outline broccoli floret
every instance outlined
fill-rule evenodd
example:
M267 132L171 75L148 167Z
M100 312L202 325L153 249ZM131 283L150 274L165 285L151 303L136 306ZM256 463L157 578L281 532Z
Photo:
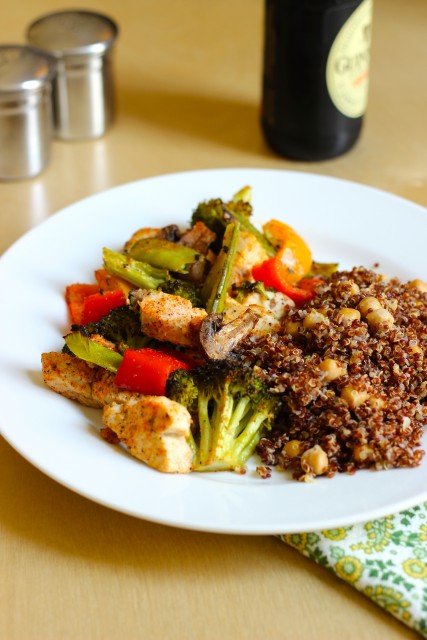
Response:
M167 394L173 399L183 404L189 411L197 428L194 437L194 467L195 471L243 470L246 462L254 451L263 432L271 427L278 414L280 401L254 373L252 369L232 360L214 360L187 373L173 373L168 382Z
M171 399L185 406L191 414L193 418L197 418L198 398L198 389L194 377L191 372L183 369L176 369L168 378L166 386L166 395Z
M252 216L253 210L252 205L248 201L240 199L236 199L226 203L227 210L234 214L237 214L245 217L248 219Z
M217 198L206 201L200 203L194 211L191 220L192 225L200 221L204 223L207 227L216 233L216 239L212 246L212 251L217 252L221 246L222 240L226 226L231 222L235 221L239 222L242 228L250 232L254 235L270 256L275 255L276 251L264 234L255 227L250 221L250 217L252 210L250 203L242 200L232 201L225 203L221 199Z
M217 254L221 246L225 228L230 220L232 219L231 213L226 207L224 202L221 199L217 198L204 201L199 203L197 207L193 212L191 220L191 226L194 226L198 222L202 222L212 231L216 234L216 238L211 245L211 249Z
M182 297L190 301L193 307L202 307L202 303L199 294L197 286L193 282L189 282L178 279L169 279L164 284L160 285L158 289L163 292L169 294Z
M82 336L89 337L95 334L99 335L116 345L121 354L128 348L135 349L146 347L150 339L142 333L139 315L136 310L132 309L128 304L112 309L108 314L97 321L88 323L84 325L73 325L71 330L80 332Z

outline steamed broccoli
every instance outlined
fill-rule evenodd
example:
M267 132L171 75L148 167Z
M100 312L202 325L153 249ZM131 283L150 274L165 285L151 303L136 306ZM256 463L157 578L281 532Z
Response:
M243 470L246 462L254 451L264 430L271 428L279 409L279 398L271 393L263 382L256 376L251 368L238 364L231 360L212 361L189 372L178 371L171 374L168 380L166 392L168 397L186 406L192 417L195 426L194 443L194 467L195 471Z
M84 325L72 325L72 331L77 331L86 338L96 334L115 344L120 353L123 353L127 348L136 349L147 346L149 338L142 333L139 313L128 305L113 308L108 314L97 321L88 323Z

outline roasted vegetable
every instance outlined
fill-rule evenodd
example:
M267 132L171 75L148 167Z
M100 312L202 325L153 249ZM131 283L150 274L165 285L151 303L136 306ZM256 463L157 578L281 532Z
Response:
M224 302L227 295L233 270L233 264L240 232L240 223L233 222L228 225L224 234L221 249L209 273L201 290L201 298L208 313L222 313L224 306Z
M251 223L250 218L252 211L250 203L237 197L236 199L226 203L219 198L201 202L194 211L190 222L194 224L199 221L203 223L216 234L217 238L216 242L213 246L214 250L218 251L226 227L230 222L235 221L239 222L242 228L252 233L266 251L269 256L274 256L276 251L264 234Z
M202 260L202 256L192 248L179 244L174 243L162 238L143 238L135 243L125 254L138 261L149 264L154 267L178 273L188 273L192 264L198 261Z
M263 432L271 427L278 413L279 407L279 398L270 393L264 383L248 368L231 360L211 361L205 365L186 373L179 372L171 373L166 386L166 395L172 399L184 404L192 417L196 428L194 436L194 446L195 450L193 467L194 471L209 471L232 470L242 472L247 461L254 451ZM195 398L197 389L197 404Z
M135 349L143 347L147 345L149 339L142 333L139 312L128 305L124 305L113 309L99 320L83 325L72 325L73 331L77 331L87 338L93 335L98 335L110 342L122 353L129 348Z
M153 266L147 263L141 262L134 259L129 256L104 248L103 252L104 268L112 275L117 276L131 283L136 287L146 289L156 289L170 278L167 270Z

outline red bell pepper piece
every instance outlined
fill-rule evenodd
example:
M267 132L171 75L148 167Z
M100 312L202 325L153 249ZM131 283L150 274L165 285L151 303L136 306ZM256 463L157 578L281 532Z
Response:
M65 294L65 298L72 324L82 324L82 317L84 301L88 296L99 292L99 286L96 284L87 284L75 283L66 287Z
M317 278L302 280L301 279L298 286L287 283L287 277L288 271L286 267L283 263L279 255L276 256L256 265L252 269L252 274L255 280L259 280L263 282L266 287L272 287L286 295L294 301L297 306L301 305L314 297L315 293L314 288L321 280ZM304 281L304 285L300 286Z
M172 372L178 369L190 370L190 366L181 360L166 353L149 348L142 348L144 349L134 350L129 349L124 352L123 359L115 377L114 382L119 387L131 391L147 395L165 395L167 379Z
M100 292L87 296L83 301L83 307L81 320L81 324L86 324L90 322L96 322L104 316L108 314L112 309L126 304L126 296L122 290L116 290L112 291Z

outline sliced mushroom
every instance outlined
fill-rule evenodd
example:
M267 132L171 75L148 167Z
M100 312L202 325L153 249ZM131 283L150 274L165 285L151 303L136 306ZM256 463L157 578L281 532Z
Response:
M204 318L201 324L199 335L201 346L207 358L212 359L223 359L244 340L247 336L254 328L260 317L256 311L248 307L242 315L227 323L224 323L222 314L210 314Z

